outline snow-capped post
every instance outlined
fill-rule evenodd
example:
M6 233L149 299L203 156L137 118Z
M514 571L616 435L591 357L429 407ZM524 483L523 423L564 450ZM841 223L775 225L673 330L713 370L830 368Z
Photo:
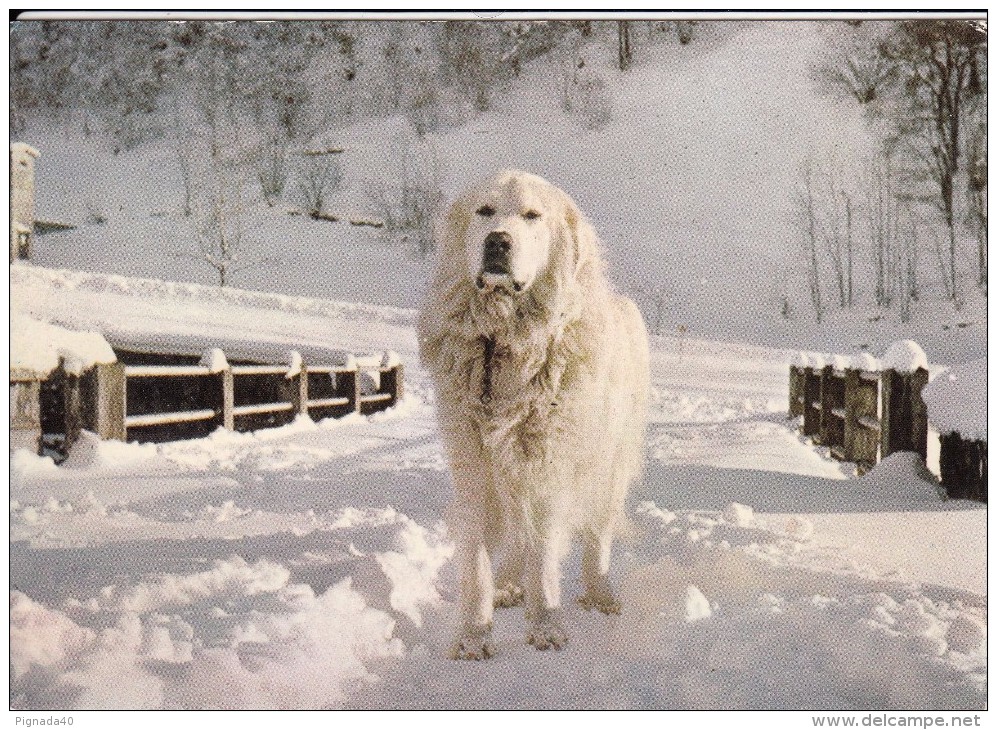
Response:
M820 417L820 443L831 450L833 455L839 458L844 457L845 431L844 427L845 419L845 377L842 359L835 356L832 362L825 365L821 372Z
M822 356L814 355L809 358L809 366L805 370L804 393L804 410L803 435L812 437L820 434L820 422L821 404L820 406L822 372L824 365Z
M809 361L804 353L800 353L790 367L789 378L789 417L794 418L804 415L804 388L806 380L806 370L809 365Z
M294 415L308 415L308 378L307 369L298 350L293 350L288 353L288 360L289 370L286 377L290 385L290 392Z
M892 344L882 359L883 368L881 385L882 397L881 442L881 458L899 451L911 451L920 454L923 459L927 457L927 408L921 396L922 391L928 382L927 358L922 348L913 340L905 340Z
M922 397L927 406L929 423L939 434L940 445L939 464L941 482L949 497L988 501L987 477L988 473L988 426L986 409L979 406L987 401L987 357L960 365L956 365L937 375L923 391Z
M215 424L227 430L235 431L234 416L234 377L223 351L217 348L206 350L201 359L200 365L208 369L209 373L216 377L216 385L210 407L216 411Z
M392 395L388 402L388 407L394 406L404 397L403 366L398 355L393 351L386 351L382 359L381 390Z
M351 354L347 358L344 369L336 373L336 383L337 395L348 398L346 413L360 413L362 405L361 400L361 385L359 367L355 357Z
M125 366L117 361L110 363L97 363L85 372L81 381L82 406L84 410L85 427L97 434L102 439L126 441L126 383Z

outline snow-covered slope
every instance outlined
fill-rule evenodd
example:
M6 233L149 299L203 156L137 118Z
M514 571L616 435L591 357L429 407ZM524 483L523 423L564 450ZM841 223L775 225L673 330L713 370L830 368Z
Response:
M914 305L914 321L900 324L896 313L860 304L870 299L859 280L859 305L852 311L828 311L828 321L818 327L808 306L792 201L800 165L810 158L831 159L857 175L871 144L857 107L817 94L807 68L820 43L814 22L764 22L700 27L691 45L663 44L649 47L641 63L623 75L612 67L613 49L598 45L582 48L587 70L604 78L613 113L604 127L592 130L561 108L559 87L566 74L558 59L542 59L525 67L521 78L486 111L460 127L418 138L403 118L369 119L346 128L322 129L316 140L342 148L343 184L329 199L330 210L342 216L358 210L377 213L374 197L399 184L400 170L422 155L436 159L445 194L449 197L480 176L505 165L526 168L551 179L573 195L601 233L616 288L635 297L653 322L654 290L665 293L661 332L673 332L681 325L697 336L799 349L852 350L862 345L878 353L896 339L916 339L935 363L954 364L982 356L985 350L986 302L968 285L961 311L941 299L928 226L922 233L922 300ZM188 256L195 238L191 221L179 214L181 189L174 140L161 140L116 155L102 139L35 125L24 138L43 151L37 167L40 215L79 223L77 230L38 237L35 261L44 265L211 284L212 269ZM412 243L385 242L375 229L309 219L258 203L243 216L244 261L267 260L235 275L235 285L250 289L404 307L418 306L433 263L414 254ZM794 292L789 320L779 315L782 289ZM857 277L867 280L871 264L860 250Z
M522 609L501 610L496 616L497 657L481 664L445 659L455 617L456 577L443 514L451 492L426 376L416 364L409 311L24 268L15 270L15 281L48 291L31 314L100 328L114 321L134 342L160 335L274 342L304 341L316 348L351 347L356 339L375 349L396 349L406 361L406 399L389 412L315 424L306 419L253 434L215 433L202 440L153 445L101 442L85 434L62 466L20 450L11 457L11 705L17 709L70 708L572 707L629 708L978 709L986 704L986 509L979 505L941 499L931 476L903 453L861 478L800 438L784 416L790 352L686 338L653 338L653 406L645 477L627 504L633 532L617 546L612 574L624 603L621 615L609 618L566 606L569 645L561 652L538 652L524 643ZM577 551L567 568L566 593L573 596L579 565Z

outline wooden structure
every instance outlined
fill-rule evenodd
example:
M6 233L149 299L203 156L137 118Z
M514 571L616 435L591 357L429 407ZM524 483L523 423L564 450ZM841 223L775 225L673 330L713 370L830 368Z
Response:
M987 441L965 439L958 433L940 434L940 449L939 464L941 475L941 482L949 497L969 499L988 502L987 470Z
M17 259L30 259L35 216L35 159L40 156L40 152L29 145L22 143L11 143L9 150L10 178L10 263Z
M927 409L921 397L921 391L928 381L928 372L921 367L910 373L891 370L877 371L852 368L840 369L820 363L816 366L793 365L790 369L789 417L802 417L802 433L830 450L832 457L857 464L862 471L868 470L882 458L899 451L915 451L925 458L927 453Z
M368 414L394 406L403 395L403 365L372 366L301 365L299 369L265 364L238 364L215 370L203 365L147 364L128 365L117 362L95 365L78 377L61 366L41 381L38 376L11 374L11 448L26 447L39 452L46 437L52 450L66 455L82 430L90 430L105 440L156 442L202 437L219 427L237 431L248 431L287 424L300 414L315 418L341 417L353 413ZM373 388L362 389L362 381L373 383Z

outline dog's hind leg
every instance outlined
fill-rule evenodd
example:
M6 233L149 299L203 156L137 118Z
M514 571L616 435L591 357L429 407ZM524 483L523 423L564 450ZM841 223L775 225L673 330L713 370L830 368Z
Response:
M522 585L524 563L523 546L520 539L514 538L508 540L505 546L503 557L496 574L494 604L495 608L506 608L518 606L523 602L524 592Z
M582 581L586 592L578 598L579 605L588 610L596 609L605 614L619 614L621 608L612 588L608 577L613 536L613 528L610 524L599 532L589 531L585 536L582 559Z

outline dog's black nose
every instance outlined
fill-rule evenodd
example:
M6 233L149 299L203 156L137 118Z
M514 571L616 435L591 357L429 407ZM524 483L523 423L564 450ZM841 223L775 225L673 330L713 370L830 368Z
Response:
M483 261L483 271L487 273L500 274L509 274L509 254L512 244L511 235L503 231L493 231L487 235L484 242Z
M501 231L493 231L486 236L484 244L486 254L496 255L507 254L511 248L512 242L511 236L507 232Z

